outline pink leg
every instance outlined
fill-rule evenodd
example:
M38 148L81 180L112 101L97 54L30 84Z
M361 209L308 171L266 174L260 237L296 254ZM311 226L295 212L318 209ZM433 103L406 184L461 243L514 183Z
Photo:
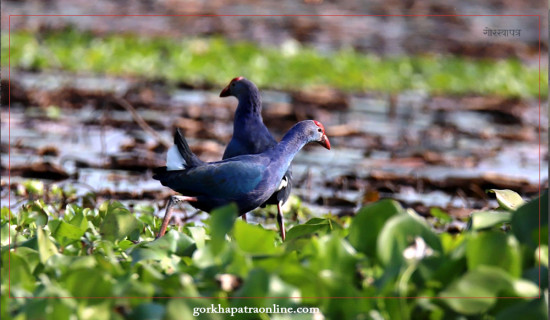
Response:
M176 203L182 201L197 201L197 197L179 196L171 196L167 205L164 218L159 232L156 238L158 239L164 235L172 215L172 208L175 202Z

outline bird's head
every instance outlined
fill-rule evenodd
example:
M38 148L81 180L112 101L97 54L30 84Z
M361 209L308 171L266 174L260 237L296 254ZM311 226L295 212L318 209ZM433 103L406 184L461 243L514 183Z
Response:
M315 126L313 136L314 136L314 140L326 148L330 150L331 146L330 147L330 142L327 136L326 137L325 129L322 123L319 122L315 120L313 120L313 122Z
M252 82L241 76L231 79L231 82L220 92L220 97L224 97L233 96L238 97L245 93L248 93L253 90L258 90L256 86Z

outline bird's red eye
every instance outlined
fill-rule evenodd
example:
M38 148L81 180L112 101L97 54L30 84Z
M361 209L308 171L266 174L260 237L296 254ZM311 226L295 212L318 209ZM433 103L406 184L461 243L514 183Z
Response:
M315 120L313 120L316 125L320 128L320 131L318 131L324 133L325 131L325 129L323 125L319 122Z

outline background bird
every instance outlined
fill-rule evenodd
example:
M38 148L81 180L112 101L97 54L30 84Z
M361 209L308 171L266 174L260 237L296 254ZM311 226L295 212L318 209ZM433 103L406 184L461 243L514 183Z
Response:
M222 160L245 154L255 154L260 153L276 145L278 143L266 127L261 116L262 106L260 92L254 83L243 77L238 77L233 79L220 93L220 97L235 96L238 100L238 104L234 117L233 136L225 150ZM290 167L285 173L278 187L269 199L260 206L263 207L268 204L273 204L277 205L277 220L281 236L284 241L285 235L284 221L282 211L282 206L289 198L292 186L292 175Z

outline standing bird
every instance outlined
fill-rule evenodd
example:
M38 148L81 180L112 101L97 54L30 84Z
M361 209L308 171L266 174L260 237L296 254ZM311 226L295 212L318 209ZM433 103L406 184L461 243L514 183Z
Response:
M238 105L235 112L233 136L225 150L222 159L226 159L241 155L250 154L255 154L263 152L277 144L277 142L265 126L262 119L261 113L262 105L259 91L255 84L243 77L238 77L233 79L220 93L220 97L235 96L238 100ZM292 186L292 175L290 167L285 173L278 187L269 199L260 206L264 207L268 204L273 204L277 205L277 220L281 236L284 242L285 236L285 230L283 216L281 207L289 198Z
M313 120L306 120L298 123L289 130L278 144L261 153L238 156L220 161L207 163L199 160L192 152L180 131L176 130L174 146L167 154L167 167L156 168L153 178L160 181L164 185L183 195L181 196L172 196L167 206L162 225L157 238L163 236L165 232L172 213L172 207L175 201L188 201L193 207L208 212L215 208L234 202L238 205L240 216L266 202L277 190L294 157L303 146L310 142L317 142L326 148L330 150L330 143L325 133L325 129L321 123Z

